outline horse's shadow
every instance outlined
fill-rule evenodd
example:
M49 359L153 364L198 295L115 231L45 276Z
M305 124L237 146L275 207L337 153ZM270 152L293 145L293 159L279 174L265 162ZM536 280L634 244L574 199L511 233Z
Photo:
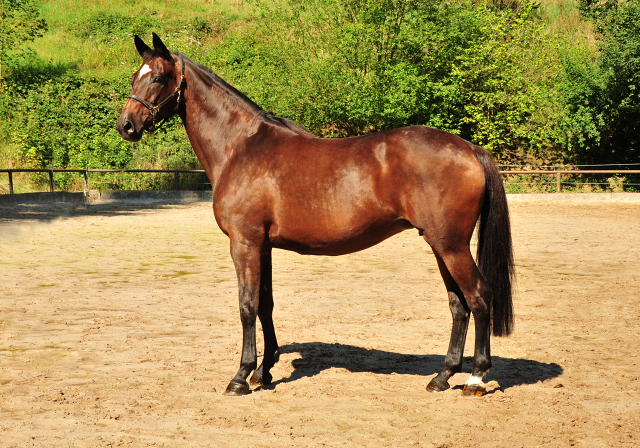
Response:
M369 372L379 374L403 374L427 376L433 375L441 369L445 358L443 355L416 355L396 353L341 344L331 344L320 342L293 343L280 347L281 353L298 353L303 357L292 361L294 371L290 376L273 382L267 389L281 384L295 381L305 377L312 377L331 367L343 368L352 372ZM497 380L502 390L519 385L535 383L558 377L564 369L556 363L545 363L533 360L505 358L493 355L491 372L486 376L485 381ZM463 372L471 373L472 359L465 357L463 363Z

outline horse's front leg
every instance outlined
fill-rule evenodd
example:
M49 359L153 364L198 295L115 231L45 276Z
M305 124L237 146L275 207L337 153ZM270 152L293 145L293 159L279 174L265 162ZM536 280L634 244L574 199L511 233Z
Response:
M262 364L256 370L249 381L251 385L266 385L271 384L272 378L270 370L279 359L279 350L274 327L272 316L274 306L272 284L272 258L271 249L262 251L261 260L261 272L259 302L258 316L262 325L264 340L264 356Z
M240 367L238 371L227 387L224 395L247 395L250 391L249 385L246 380L249 374L256 369L257 364L256 341L256 318L258 313L261 271L261 246L244 241L238 241L232 238L231 243L231 254L235 267L238 280L240 314L243 332L243 343Z

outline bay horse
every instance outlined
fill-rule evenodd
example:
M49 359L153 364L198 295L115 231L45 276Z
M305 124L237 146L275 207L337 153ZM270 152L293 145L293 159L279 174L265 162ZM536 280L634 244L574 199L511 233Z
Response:
M328 139L318 138L291 121L263 110L209 69L178 53L172 53L154 32L152 49L136 35L133 42L144 63L132 76L132 90L117 122L118 133L127 141L139 141L144 131L153 129L159 121L177 114L181 118L192 146L212 185L214 216L219 227L230 239L230 251L237 275L243 340L240 368L226 389L226 395L244 395L251 392L247 377L252 385L271 384L270 370L280 357L272 316L272 248L314 255L343 255L368 248L404 230L414 228L432 248L448 294L453 321L450 343L442 370L426 385L429 392L448 390L450 376L460 371L467 331L471 313L475 323L475 347L472 372L462 394L480 396L487 391L482 380L491 367L490 335L507 336L513 329L512 290L514 271L509 215L501 176L489 152L453 134L423 126L412 126L356 137ZM261 320L264 339L264 361L257 367L256 338L256 316ZM476 265L469 243L479 220Z

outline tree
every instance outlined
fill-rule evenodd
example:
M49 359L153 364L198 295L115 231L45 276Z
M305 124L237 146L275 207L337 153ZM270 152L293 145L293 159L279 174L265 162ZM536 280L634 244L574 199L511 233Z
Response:
M621 153L620 155L630 160L637 161L640 127L640 1L630 1L621 4L613 11L603 33L601 68L607 76L605 107L610 108L611 112L607 120L607 135L603 143L609 143L609 147Z
M600 117L597 123L598 133L594 147L595 151L592 157L605 161L636 162L640 160L640 1L636 0L623 1L615 0L581 0L581 11L584 17L593 21L599 36L599 58L597 64L597 83L584 82L584 78L595 79L594 73L587 73L573 79L573 85L582 82L588 87L580 98L580 106L588 111L590 115Z
M4 65L14 56L21 53L26 42L32 42L36 38L42 36L47 29L47 25L45 19L40 17L37 7L34 0L0 0L0 85L2 82L2 70Z
M454 93L452 107L446 112L460 122L460 134L491 151L497 159L503 162L517 160L528 163L549 163L564 158L562 151L563 132L559 119L562 113L559 95L555 86L560 67L557 51L558 45L553 35L546 32L544 24L537 17L538 4L527 1L496 0L497 7L477 8L476 20L480 25L480 33L455 57L455 64L448 81Z
M218 47L219 59L210 61L213 67L222 67L231 82L262 106L299 121L315 134L326 136L350 136L410 125L426 125L452 132L487 147L502 161L523 160L546 163L566 158L564 154L554 150L566 141L561 118L564 111L555 81L562 67L556 55L558 45L539 19L537 5L529 0L478 0L460 0L453 2L425 0L255 0L259 15L254 28L242 35L236 35Z

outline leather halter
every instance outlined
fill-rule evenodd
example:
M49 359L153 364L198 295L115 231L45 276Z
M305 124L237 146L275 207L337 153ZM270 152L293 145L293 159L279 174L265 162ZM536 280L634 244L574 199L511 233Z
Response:
M179 83L174 92L157 105L153 106L143 99L135 95L131 94L127 97L138 101L150 111L152 115L152 127L148 131L152 133L157 129L156 124L156 115L161 108L163 107L175 97L177 96L177 102L179 105L180 99L182 86L184 79L185 70L185 66L184 61L182 55L178 54L181 62L181 75ZM167 117L165 117L162 121L158 123L158 127L165 122Z

